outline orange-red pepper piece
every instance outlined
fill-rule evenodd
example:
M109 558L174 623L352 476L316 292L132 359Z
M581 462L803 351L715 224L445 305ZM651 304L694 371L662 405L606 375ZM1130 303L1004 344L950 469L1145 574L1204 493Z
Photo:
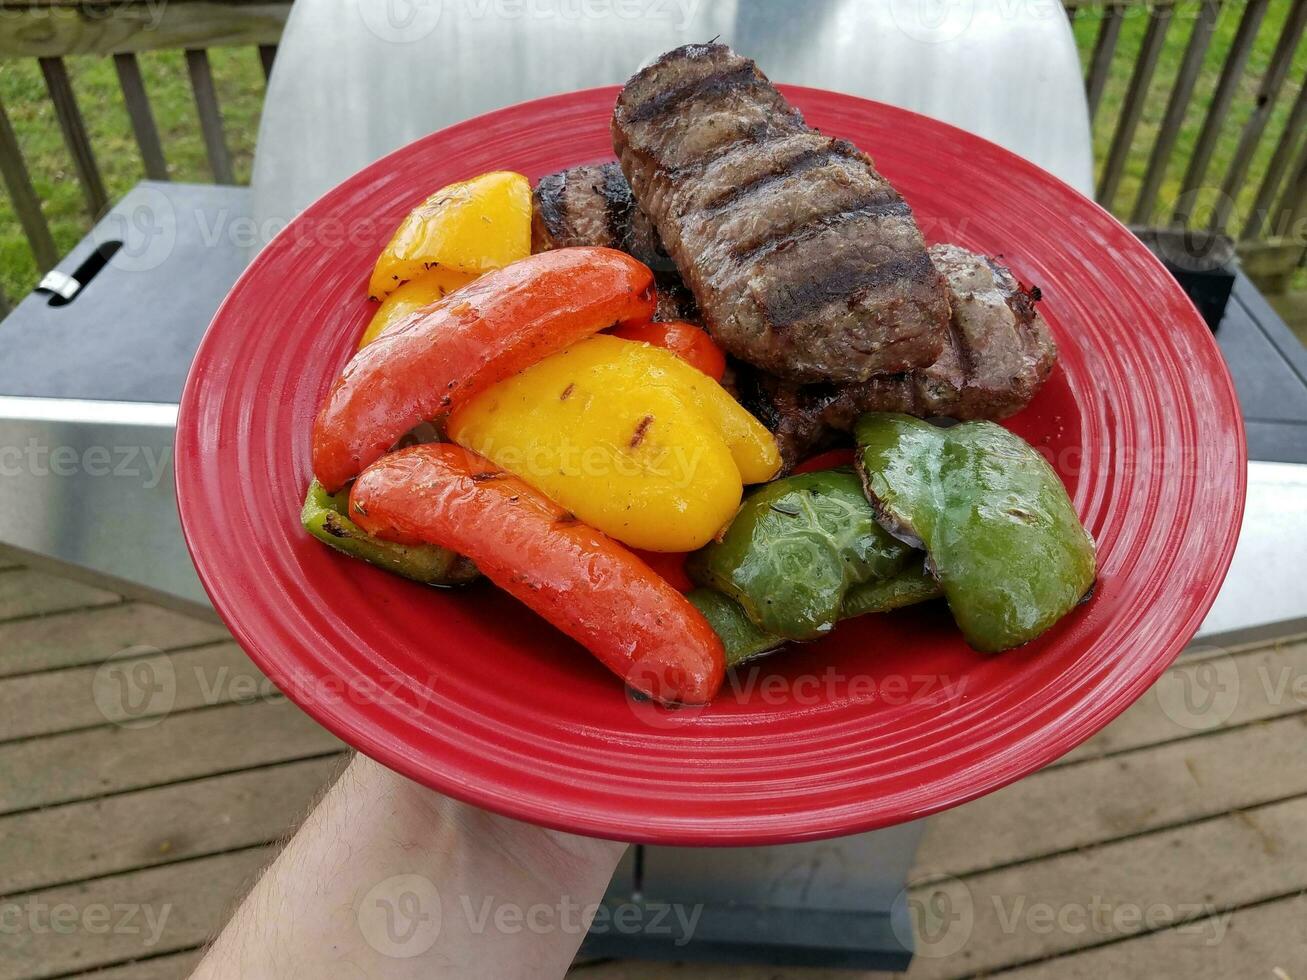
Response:
M389 454L363 471L350 491L349 518L379 538L410 544L422 542L446 547L470 558L486 577L580 643L635 690L664 703L701 704L711 699L724 681L725 657L722 642L702 614L666 581L622 545L580 521L524 483L478 455L451 444L424 444Z
M726 369L725 355L704 329L686 321L632 323L612 331L613 335L629 340L648 343L654 346L665 348L716 381L721 381Z
M421 421L437 421L484 389L607 327L650 319L657 299L650 269L622 252L603 248L568 248L539 253L488 274L427 307L413 313L355 355L329 393L314 425L312 449L313 472L329 493L337 491Z

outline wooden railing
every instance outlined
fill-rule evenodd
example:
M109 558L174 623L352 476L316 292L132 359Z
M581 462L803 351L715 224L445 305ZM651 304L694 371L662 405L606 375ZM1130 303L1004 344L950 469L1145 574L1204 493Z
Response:
M112 57L124 104L141 157L143 177L168 180L167 159L137 59L139 52L183 49L207 160L215 183L236 183L207 50L217 47L256 46L266 76L271 71L277 44L290 9L290 0L247 2L237 0L0 0L0 60L34 58L39 62L46 89L85 200L88 219L95 220L111 205L97 164L95 152L65 66L65 57L79 55ZM60 258L4 103L0 100L0 173L39 270L44 273ZM0 316L7 312L7 299L0 292Z
M1148 4L1126 0L1090 3L1067 0L1065 6L1070 18L1095 17L1098 24L1087 65L1086 89L1091 115L1097 116L1108 79L1121 59L1114 58L1124 23L1131 17L1147 18L1142 40L1133 58L1127 90L1116 117L1109 149L1100 166L1096 195L1101 204L1135 224L1172 224L1205 229L1234 236L1252 269L1273 286L1304 260L1307 225L1307 87L1301 68L1293 80L1295 55L1307 25L1307 0L1289 0L1268 64L1253 90L1248 91L1248 65L1271 4L1266 0L1156 0ZM1122 179L1128 157L1138 150L1138 128L1147 102L1159 94L1154 80L1160 56L1170 32L1181 19L1192 22L1148 156L1143 178L1133 202L1121 198ZM1192 109L1202 66L1214 56L1219 59L1220 70L1174 200L1161 203L1159 194L1169 166L1173 164L1179 133ZM1252 165L1268 136L1268 123L1290 83L1297 88L1288 116L1259 172L1252 172ZM1238 25L1224 50L1211 50L1222 7L1227 15L1238 13ZM1237 131L1236 145L1219 177L1211 171L1219 140ZM1241 112L1247 114L1241 125L1231 123ZM1240 201L1251 197L1250 203L1238 214Z
M1065 0L1064 6L1077 31L1093 30L1093 44L1086 54L1086 94L1097 125L1111 122L1111 137L1099 161L1098 199L1121 217L1138 224L1171 223L1231 234L1240 240L1241 253L1268 282L1285 279L1302 260L1307 233L1307 85L1293 61L1307 22L1307 0L1275 0L1277 12L1288 3L1270 59L1253 89L1248 84L1249 63L1273 0ZM226 46L257 46L265 72L270 71L291 1L249 2L241 0L0 0L0 60L36 58L91 221L110 205L91 140L63 61L69 55L112 57L122 99L140 154L142 176L167 180L166 148L162 145L136 54L161 49L182 49L212 178L222 184L236 181L206 50ZM51 267L60 258L10 120L0 100L0 173L39 270ZM1202 112L1202 124L1174 193L1162 198L1184 125L1195 112ZM1193 23L1174 75L1158 84L1158 67L1169 37L1183 21ZM1102 120L1110 80L1128 72L1129 82L1112 121ZM1149 146L1140 146L1141 123L1162 98L1165 104ZM1129 163L1147 157L1133 200L1123 195ZM1217 149L1237 129L1237 140L1221 174L1212 172ZM1295 92L1286 122L1271 133L1268 125L1286 92ZM1221 68L1213 91L1199 93L1203 67L1218 60ZM1239 23L1228 43L1217 44L1218 19L1235 15ZM1143 36L1134 51L1124 50L1121 40L1140 22ZM1261 151L1269 139L1276 141L1269 155ZM8 309L0 293L0 316Z

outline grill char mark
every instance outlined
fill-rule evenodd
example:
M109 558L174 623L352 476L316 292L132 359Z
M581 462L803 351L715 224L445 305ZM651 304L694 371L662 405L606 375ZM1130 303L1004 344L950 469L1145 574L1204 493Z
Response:
M861 254L845 255L826 268L820 278L775 286L768 292L763 304L776 328L788 328L811 314L842 300L852 306L874 289L899 280L925 281L935 271L924 251L918 256L895 258L869 267Z
M610 239L626 251L631 252L632 220L635 208L634 200L629 185L616 167L604 167L602 175L602 186L595 189L602 197L609 231Z
M733 246L730 251L731 256L742 264L753 262L773 252L782 251L807 241L832 227L869 218L910 217L911 211L903 200L865 199L850 206L840 206L827 213L819 213L797 228L790 230L776 229L761 241L746 247Z
M564 171L543 177L538 184L534 195L537 214L541 217L547 230L555 237L559 236L567 221L567 213L565 195L569 171Z
M715 199L705 203L700 209L700 215L705 218L715 217L747 198L792 177L836 159L856 159L861 155L852 145L842 141L835 141L825 146L807 149L784 163L780 168L767 171L732 187Z
M686 103L721 94L757 83L757 72L751 62L746 64L718 69L707 75L690 80L657 93L632 109L631 118L633 122L647 121Z
M1003 418L1019 410L1032 398L1053 366L1055 351L1045 325L1035 308L1039 292L1022 287L1000 261L949 246L935 246L929 251L932 261L938 255L954 293L970 290L963 258L987 267L994 286L1012 316L1018 343L1031 357L1025 373L995 388L995 363L1002 360L1003 350L991 350L968 341L954 318L950 322L950 351L958 357L957 376L937 364L927 370L877 376L864 383L850 385L822 383L795 385L732 361L738 399L776 435L788 468L811 452L835 443L840 429L848 428L862 411L902 411L919 416L948 415L959 418ZM617 187L623 178L605 173L603 180L594 180L583 167L575 171L592 194L617 203L631 196ZM673 271L659 275L660 302L686 291ZM568 173L543 179L537 190L537 210L542 206L541 190L567 181ZM629 222L646 221L635 202L625 216ZM626 241L636 237L620 227L613 239ZM600 244L604 242L580 240L570 231L567 240L575 244ZM683 315L674 313L661 319L683 319Z

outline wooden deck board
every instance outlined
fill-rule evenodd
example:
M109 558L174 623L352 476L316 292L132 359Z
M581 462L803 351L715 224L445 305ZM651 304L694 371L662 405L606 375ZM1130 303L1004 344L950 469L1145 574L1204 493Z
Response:
M228 639L229 635L223 627L144 603L130 602L110 608L74 611L9 622L0 623L0 678L37 671L96 664L128 648L141 646L169 650Z
M0 980L25 980L58 976L121 963L141 957L192 949L214 935L239 899L272 856L270 848L256 848L38 891L12 899L31 926L7 933L0 957ZM58 913L58 922L49 918Z
M272 849L344 759L340 743L274 692L220 628L21 568L0 571L0 892L7 902L95 906L134 903L169 912L156 943L140 934L24 930L0 944L0 980L73 975L113 980L182 978ZM1192 653L1114 724L1055 765L997 793L931 819L918 859L914 898L926 900L938 889L963 889L970 909L970 933L961 951L945 958L917 957L908 980L999 975L1017 980L1261 976L1279 980L1307 977L1307 902L1289 897L1307 887L1307 641L1300 639L1244 649ZM576 980L846 980L860 975L829 970L611 962L575 968ZM118 666L143 670L136 683L171 677L172 692L134 714ZM1195 715L1181 698L1186 689L1225 698ZM1105 907L1127 911L1082 927L1078 918ZM108 662L104 658L141 645L156 649ZM1165 915L1195 918L1184 926L1168 925Z
M1212 933L1201 928L1170 929L1003 974L1004 980L1158 980L1169 976L1189 980L1227 980L1242 977L1270 980L1296 980L1307 975L1307 943L1304 939L1304 925L1307 921L1307 900L1298 895L1235 911L1230 917L1221 943L1211 943Z
M283 698L236 644L229 642L167 654L159 654L111 660L98 665L28 675L0 680L0 742L109 724L146 725L173 712L231 702L279 699Z
M921 853L922 871L961 875L1160 829L1307 792L1307 714L1301 714L1076 765L1048 769L965 806L937 815L928 823Z
M117 967L111 967L75 975L86 980L184 980L193 972L203 953L202 948L137 961Z
M0 621L46 614L73 609L114 604L122 601L121 596L74 581L19 567L0 572Z
M274 842L297 827L322 789L341 769L341 759L329 757L240 772L0 818L0 894L10 894Z
M951 980L1019 965L1154 930L1172 923L1190 922L1192 929L1206 928L1215 946L1223 940L1225 924L1217 913L1280 896L1307 883L1307 797L1067 854L1050 860L914 889L914 898L930 903L934 893L961 893L972 917L968 941L957 955L934 959L919 957L909 975L916 980Z
M1299 639L1228 652L1206 647L1176 664L1166 676L1108 727L1054 764L1061 765L1187 738L1206 730L1228 728L1307 710L1307 642ZM1209 712L1190 711L1184 700L1186 689L1191 693L1210 689L1223 697ZM1166 698L1165 709L1158 698Z
M9 813L96 797L343 751L344 745L295 706L285 701L230 705L175 714L148 728L128 729L110 726L0 745L0 813Z

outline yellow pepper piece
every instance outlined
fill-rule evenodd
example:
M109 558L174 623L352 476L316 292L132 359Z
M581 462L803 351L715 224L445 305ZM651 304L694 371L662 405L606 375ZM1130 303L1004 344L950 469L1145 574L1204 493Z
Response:
M406 217L379 258L369 284L370 295L381 299L404 283L438 267L474 275L497 269L530 255L532 196L528 179L520 174L499 170L447 186L433 194Z
M359 348L365 347L392 326L414 311L434 302L463 285L475 280L477 276L455 271L442 267L426 273L402 285L387 296L375 313L360 340Z
M712 380L666 350L601 334L551 356L481 394L448 419L447 436L518 476L592 526L633 547L653 551L678 552L698 549L712 539L733 517L742 496L741 462L753 475L763 471L764 443L777 462L759 480L774 474L780 459L769 433Z
M713 423L726 441L745 485L769 481L779 473L782 462L774 437L755 417L746 410L716 381L666 349L643 343L637 343L645 352L626 351L625 356L629 361L642 363L645 383L652 385L675 387L682 396L692 401L696 410ZM618 338L603 337L604 341ZM636 342L621 341L630 345Z

